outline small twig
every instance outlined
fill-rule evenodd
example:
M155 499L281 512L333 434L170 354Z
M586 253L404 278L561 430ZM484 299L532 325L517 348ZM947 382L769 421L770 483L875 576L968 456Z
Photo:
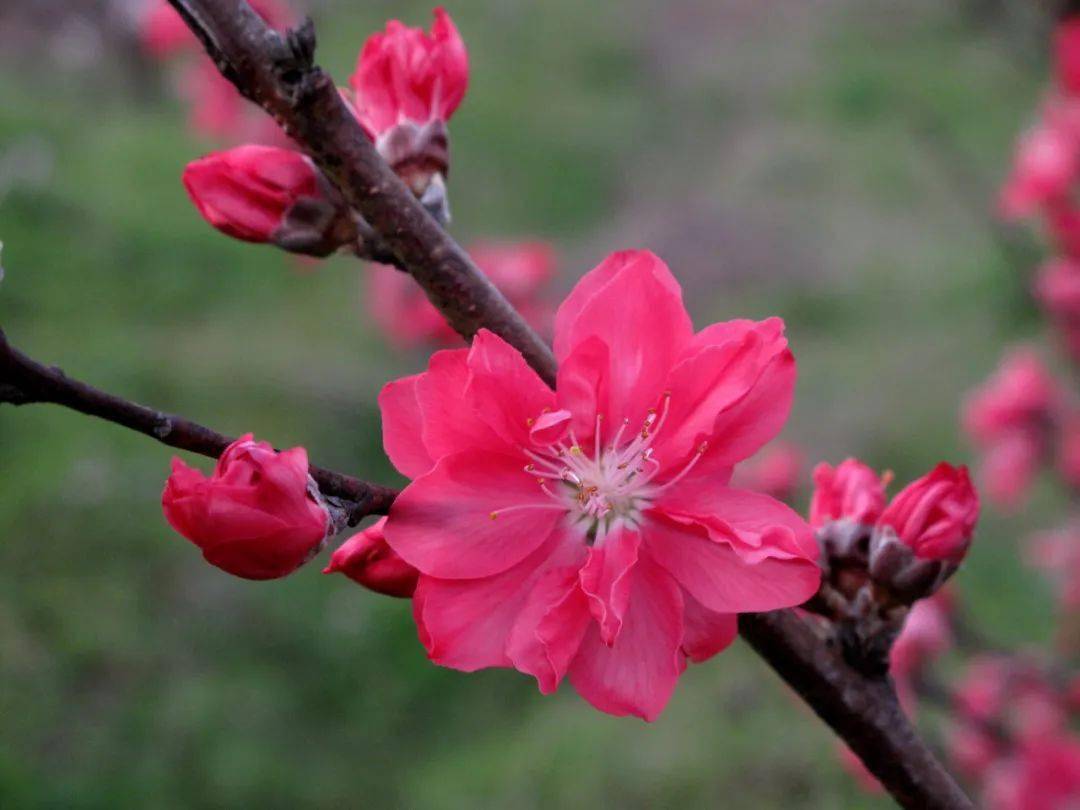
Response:
M268 111L289 136L311 157L353 208L375 231L399 262L417 281L453 328L468 340L481 328L490 329L515 346L550 385L555 380L555 360L550 350L450 236L436 222L381 157L343 101L331 77L314 64L315 32L310 20L285 34L273 30L243 0L168 0L195 33L223 75L244 95Z
M23 405L35 403L53 403L132 429L172 447L216 458L234 439L180 416L155 410L107 393L68 376L58 368L44 366L11 346L0 329L0 403ZM311 465L310 472L323 494L345 510L349 525L354 525L366 515L385 514L397 493L393 490L333 471Z

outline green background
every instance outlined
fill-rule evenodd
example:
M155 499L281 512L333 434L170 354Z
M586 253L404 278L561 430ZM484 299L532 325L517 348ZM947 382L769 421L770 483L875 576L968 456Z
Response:
M941 459L971 460L956 423L962 393L990 372L1004 344L1042 329L1025 289L1038 249L1031 236L994 226L991 195L1006 169L1014 136L1035 109L1045 71L1036 20L999 14L996 2L705 2L458 0L450 8L470 48L472 86L452 125L454 235L547 238L561 250L560 292L613 249L650 246L673 265L698 325L732 317L784 316L801 371L796 407L786 435L816 460L857 455L908 480ZM51 407L0 408L0 805L7 807L821 807L885 807L884 799L863 794L837 764L834 738L743 644L686 673L666 713L654 724L600 715L567 689L543 699L529 679L505 670L466 675L432 666L423 656L406 603L372 595L314 563L287 580L253 584L221 574L165 525L158 503L171 452L141 436ZM199 220L178 182L183 164L213 147L189 134L165 75L134 82L129 63L109 51L76 70L28 42L26 51L0 55L0 150L23 169L0 187L0 237L4 242L0 321L16 346L99 386L237 434L249 430L282 446L304 444L318 463L386 483L398 480L382 456L375 394L386 380L421 369L424 356L394 354L364 318L361 265L338 257L312 270L268 248L230 242ZM1062 498L1046 480L1024 513L1006 518L988 508L971 560L956 582L968 610L989 637L1006 644L1038 644L1053 633L1049 589L1017 562L1016 539L1059 518ZM391 15L426 26L429 7L417 2L333 3L315 6L320 62L344 81L364 37ZM934 715L921 720L938 740Z

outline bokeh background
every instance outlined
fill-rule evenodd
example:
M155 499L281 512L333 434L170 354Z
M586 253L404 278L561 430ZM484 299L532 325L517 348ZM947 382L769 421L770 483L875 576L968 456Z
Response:
M450 9L471 51L471 90L453 122L452 231L459 237L539 237L553 241L561 256L560 291L616 247L649 246L673 265L698 324L733 317L784 316L801 369L797 401L786 438L804 447L811 461L857 455L905 480L941 459L970 460L956 423L961 394L991 371L1006 341L1039 335L1026 275L1038 252L1030 236L994 224L991 197L1007 167L1013 139L1037 103L1045 71L1040 14L1021 3L860 0L595 0L453 0ZM836 762L834 738L742 643L706 665L689 669L665 714L654 725L597 714L568 689L543 699L529 679L506 670L464 675L427 663L406 603L375 596L313 564L282 582L248 583L213 569L163 522L158 501L171 452L140 436L51 407L0 408L0 807L44 807L880 807L888 801L862 792ZM387 379L422 369L423 355L394 353L364 318L360 264L344 257L305 267L276 251L229 241L200 221L178 181L183 164L214 147L190 133L166 71L140 57L115 9L94 0L5 0L0 7L0 239L4 241L0 323L20 348L100 386L236 434L249 430L282 446L304 444L319 463L380 481L398 480L382 455L375 394ZM972 619L997 644L1036 645L1053 632L1048 587L1017 563L1015 539L1059 512L1057 492L1047 481L1024 513L1007 518L989 510L957 589ZM320 62L344 81L365 36L392 16L427 26L427 2L299 3L316 18ZM936 740L938 719L928 710L919 721Z

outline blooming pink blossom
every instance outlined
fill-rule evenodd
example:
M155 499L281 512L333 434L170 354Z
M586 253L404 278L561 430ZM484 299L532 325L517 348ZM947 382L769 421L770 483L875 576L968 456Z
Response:
M342 573L359 584L373 591L394 597L413 597L419 572L404 561L387 545L383 531L387 518L382 518L373 525L351 537L334 552L324 573Z
M879 525L892 527L901 541L911 549L918 558L928 560L944 560L954 563L962 561L970 544L979 513L979 498L964 466L956 467L942 461L927 475L914 481L898 493L885 509L879 520Z
M317 502L309 484L307 452L301 446L278 453L267 442L255 442L250 433L231 443L221 455L210 478L175 457L162 497L163 513L173 529L201 548L206 561L232 574L249 579L270 579L285 576L305 562L322 546L330 523L325 507Z
M844 519L867 525L874 525L886 505L885 484L873 470L857 459L849 458L834 468L826 463L819 463L813 472L814 489L810 506L810 524L816 528L829 522Z
M1023 347L1011 350L991 378L969 395L965 403L962 416L964 429L983 454L980 464L980 477L994 501L1006 507L1017 505L1025 495L1048 452L1049 429L1057 416L1062 398L1059 387L1034 350Z
M205 220L219 230L234 238L257 243L272 242L288 250L324 256L355 238L355 222L348 208L308 157L287 149L249 144L224 151L212 153L186 165L182 179L192 201Z
M1074 490L1080 491L1080 413L1072 412L1060 420L1056 451L1056 463L1058 472L1066 484Z
M435 9L432 30L428 35L421 29L406 26L397 20L388 21L385 30L369 37L361 50L356 68L349 80L359 121L376 141L394 127L408 123L419 127L436 120L448 121L464 97L468 81L468 60L465 45L448 13L440 7Z
M367 277L365 296L371 319L397 347L406 348L422 346L461 346L461 340L415 282L407 275L389 266L373 265ZM555 254L550 245L536 241L518 242L479 242L471 246L469 251L474 261L534 329L544 335L551 332L552 309L541 297L542 289L554 276Z
M413 481L395 501L384 529L390 547L421 572L414 598L414 616L429 657L438 664L466 671L509 666L536 677L542 693L552 693L566 674L582 697L604 712L653 719L663 710L688 659L702 662L727 646L736 634L735 614L801 604L818 588L817 548L808 525L792 510L767 496L726 487L732 467L771 440L785 423L793 393L795 366L779 320L720 322L694 334L677 283L662 260L644 250L614 253L580 281L556 314L554 349L560 365L555 392L547 387L513 347L482 329L469 349L438 351L426 372L388 384L380 395L385 450L396 467Z
M746 464L738 466L732 481L739 487L763 493L782 501L790 501L796 494L805 462L805 455L801 449L788 442L775 442L767 447L754 459Z

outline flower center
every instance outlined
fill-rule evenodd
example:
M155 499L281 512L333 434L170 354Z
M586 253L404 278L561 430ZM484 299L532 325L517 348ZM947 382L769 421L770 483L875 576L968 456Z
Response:
M525 472L534 477L543 492L554 502L550 508L565 509L591 540L604 534L616 520L622 520L633 526L641 523L643 513L660 493L678 483L694 466L707 447L703 442L682 470L661 485L654 480L665 470L662 461L655 457L653 445L668 416L671 396L665 392L658 409L650 409L639 428L631 433L630 420L624 419L610 440L604 441L603 418L598 414L591 448L583 445L570 429L568 440L558 441L541 450L522 448L531 461L524 468ZM520 507L511 507L491 513L492 520L503 512Z

